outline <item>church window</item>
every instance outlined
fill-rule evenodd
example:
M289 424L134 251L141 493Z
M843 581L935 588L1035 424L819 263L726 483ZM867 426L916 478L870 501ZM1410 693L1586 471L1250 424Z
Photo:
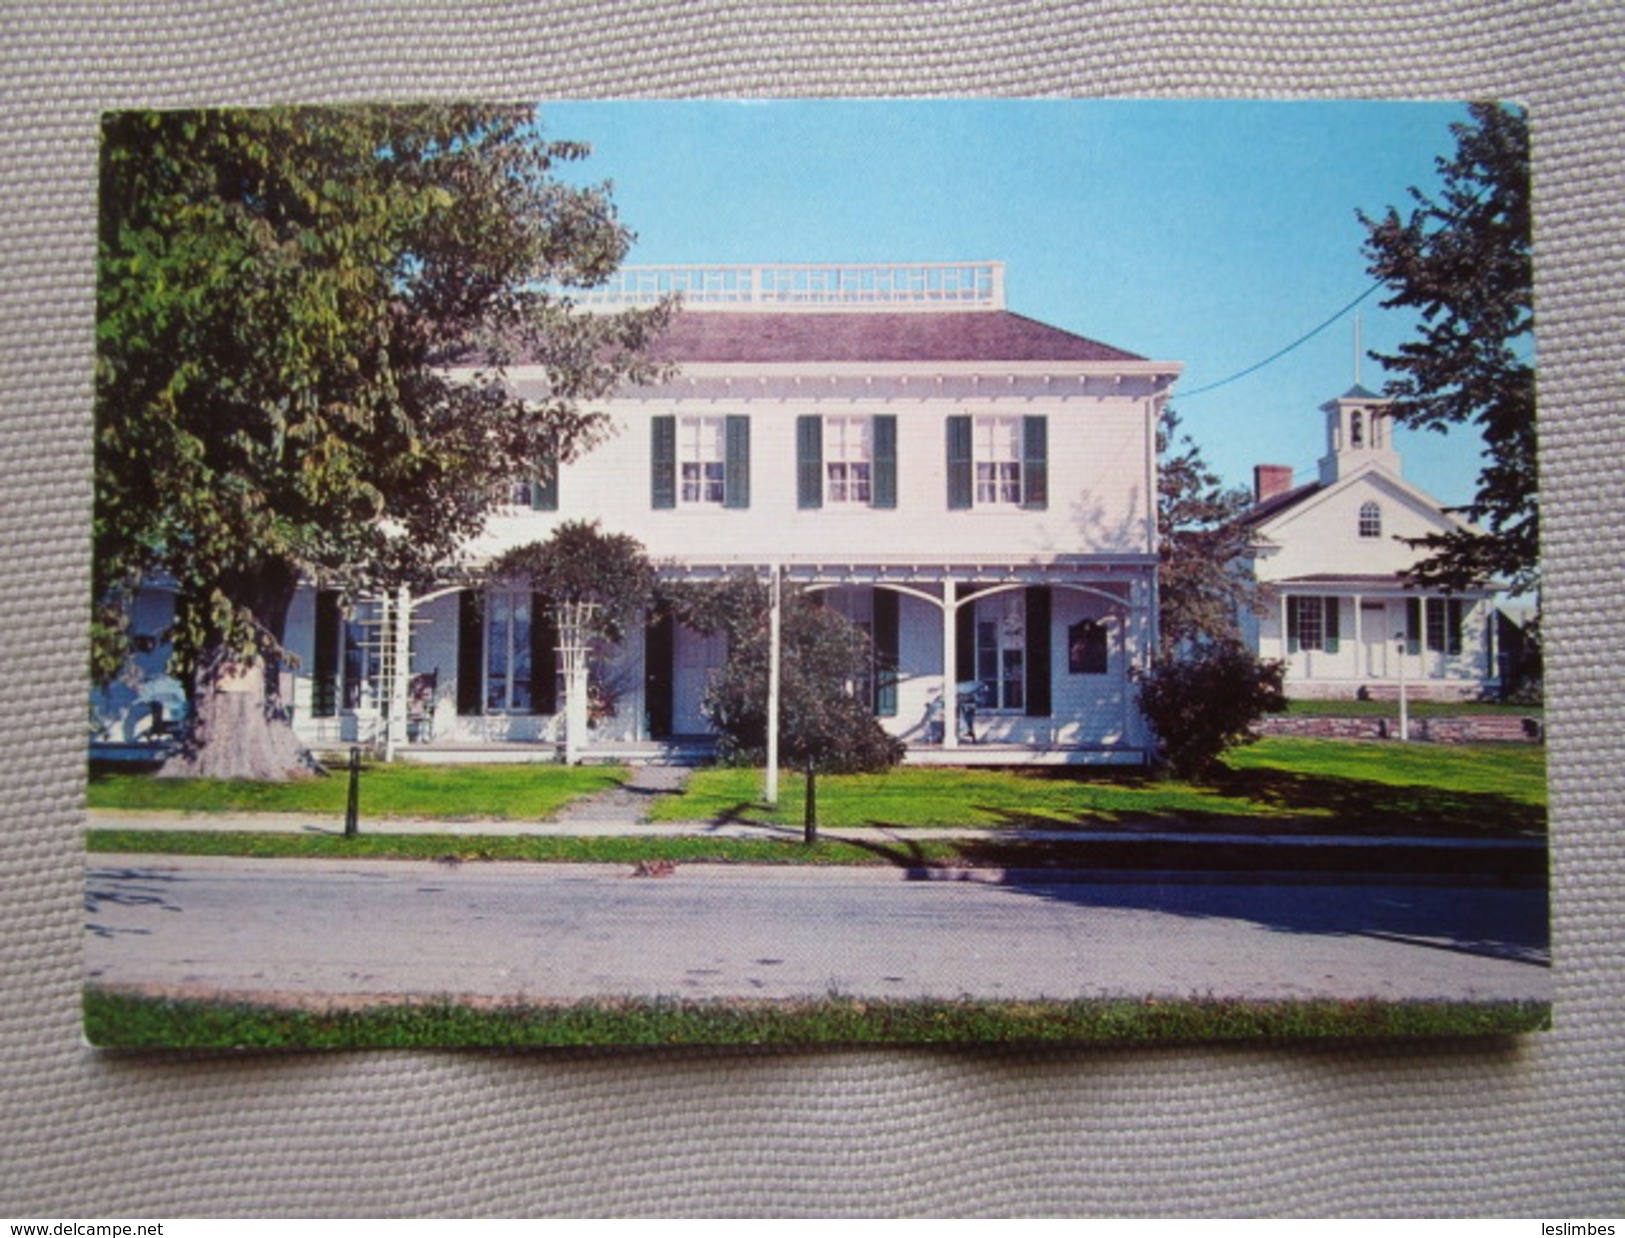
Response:
M1375 502L1366 502L1359 508L1358 525L1358 530L1360 538L1379 538L1382 534L1382 518L1380 505Z

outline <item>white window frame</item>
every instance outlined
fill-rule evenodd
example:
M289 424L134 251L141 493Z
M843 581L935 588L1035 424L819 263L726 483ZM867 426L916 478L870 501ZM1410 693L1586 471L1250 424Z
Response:
M1382 537L1382 510L1380 505L1373 500L1362 504L1358 513L1358 533L1362 539L1374 539Z
M1026 705L1026 661L1027 627L1024 595L1019 591L1007 591L974 601L974 662L978 687L977 709L991 713L1023 713Z
M494 588L486 591L484 612L485 654L482 669L482 699L486 715L518 715L532 713L537 667L530 665L523 696L515 691L516 668L531 661L532 597L527 590ZM522 614L523 629L518 621Z
M972 483L974 507L1020 508L1024 497L1023 458L1023 418L1018 415L974 415L972 421Z
M873 502L874 454L873 418L868 415L827 415L822 418L823 496L825 505L867 507Z
M1325 609L1326 598L1316 595L1297 595L1292 598L1292 603L1296 609L1296 619L1298 647L1300 651L1324 651L1326 638Z
M726 418L721 415L687 415L676 418L676 441L675 454L677 505L681 507L720 507L726 504Z

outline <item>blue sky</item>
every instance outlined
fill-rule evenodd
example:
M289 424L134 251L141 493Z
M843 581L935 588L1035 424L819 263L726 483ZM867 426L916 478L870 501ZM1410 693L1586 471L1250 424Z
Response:
M1011 310L1152 358L1185 364L1174 404L1211 465L1231 484L1249 484L1254 463L1289 463L1307 481L1324 447L1320 406L1355 380L1354 313L1250 376L1187 399L1284 348L1369 289L1356 209L1409 208L1408 186L1436 189L1435 158L1454 149L1448 126L1466 116L1463 106L1437 103L997 100L556 103L541 107L546 135L587 141L594 151L578 175L611 182L622 217L638 233L632 263L1004 261ZM1449 434L1402 435L1405 477L1448 504L1472 497L1480 444L1469 429ZM1365 348L1389 352L1414 329L1408 313L1380 309L1381 290L1359 306ZM1362 382L1380 391L1384 371L1367 357L1359 363Z

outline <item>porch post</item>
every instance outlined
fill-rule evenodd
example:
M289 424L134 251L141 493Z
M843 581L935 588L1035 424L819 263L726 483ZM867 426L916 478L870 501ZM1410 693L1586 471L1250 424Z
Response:
M1362 610L1363 595L1356 593L1351 597L1354 613L1353 632L1355 679L1361 679L1369 676L1369 670L1365 665L1365 648L1363 639Z
M942 744L945 749L954 749L958 747L957 728L958 724L957 685L954 677L957 665L957 618L956 609L957 589L956 582L950 577L945 577L943 584L942 635L942 723L943 727Z

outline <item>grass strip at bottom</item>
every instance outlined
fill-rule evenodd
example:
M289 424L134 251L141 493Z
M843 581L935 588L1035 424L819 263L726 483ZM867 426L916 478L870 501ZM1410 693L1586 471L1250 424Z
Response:
M153 1049L395 1048L844 1044L963 1044L1009 1042L1179 1042L1219 1039L1450 1037L1522 1034L1550 1026L1550 1006L1536 1002L1461 1003L1457 1002L1159 1000L994 1001L876 1000L836 997L770 1003L636 999L551 1005L476 1006L447 1000L334 1009L310 1009L220 1001L164 998L88 989L84 995L85 1030L90 1043L104 1048Z
M300 834L221 831L165 831L99 829L87 831L87 850L92 853L130 853L258 858L407 859L453 861L516 861L626 864L662 860L695 863L875 865L897 864L897 858L873 847L824 839L809 847L796 837L754 839L648 835L592 836L405 834L364 834L349 838L335 834ZM910 847L922 864L952 860L957 852L950 842Z

